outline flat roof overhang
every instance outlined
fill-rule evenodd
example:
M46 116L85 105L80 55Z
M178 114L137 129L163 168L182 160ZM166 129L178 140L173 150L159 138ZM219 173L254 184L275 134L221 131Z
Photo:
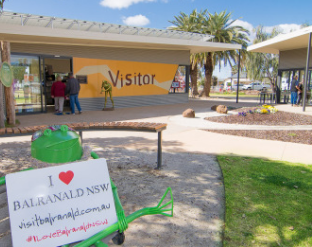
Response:
M307 48L308 47L309 39L309 35L312 31L312 27L308 27L290 33L284 34L279 35L269 40L249 46L248 45L247 51L254 52L268 53L277 54L281 51L291 50L303 48Z
M90 32L78 30L73 30L55 29L43 27L14 25L10 24L0 24L0 40L4 40L15 43L44 44L73 45L93 46L137 48L144 49L156 49L179 50L188 50L192 53L212 52L219 51L242 49L241 45L233 44L189 40L173 39L164 38L160 37L140 36L121 34L106 33Z

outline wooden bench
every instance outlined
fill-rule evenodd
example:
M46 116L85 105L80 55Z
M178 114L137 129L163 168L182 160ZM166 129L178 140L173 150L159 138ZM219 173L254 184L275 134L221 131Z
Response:
M78 131L82 141L83 141L83 131L98 131L102 130L111 131L137 131L150 132L154 132L158 133L158 138L157 161L157 165L156 169L161 169L162 163L162 131L166 129L167 124L163 123L139 122L92 122L90 123L84 122L80 123L70 123L66 125L70 127L76 131ZM48 125L43 125L39 126L24 127L4 128L0 128L0 137L9 137L23 135L30 135L39 130L48 127Z
M81 123L77 123L65 124L70 127L79 133L82 139L83 131L93 131L106 130L110 131L114 130L129 131L135 131L154 132L158 133L157 169L161 169L162 163L162 131L166 129L167 125L162 123L138 122L102 122L88 123L85 122ZM11 247L12 245L10 230L10 226L8 209L7 200L6 189L5 185L0 185L0 247ZM24 127L4 128L0 129L0 137L10 137L15 136L30 135L39 130L48 127L48 125L42 125L40 126Z

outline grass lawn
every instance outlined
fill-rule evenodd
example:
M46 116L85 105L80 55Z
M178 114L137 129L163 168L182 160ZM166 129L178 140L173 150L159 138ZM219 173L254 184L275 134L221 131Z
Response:
M307 165L245 157L223 156L218 156L218 160L223 172L225 189L226 203L224 246L281 246L285 247L292 246L300 246L305 247L312 246L312 165Z

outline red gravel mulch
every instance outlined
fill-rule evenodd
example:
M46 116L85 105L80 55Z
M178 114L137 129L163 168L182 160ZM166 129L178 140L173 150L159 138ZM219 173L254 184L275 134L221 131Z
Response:
M312 125L312 116L300 114L279 111L272 114L247 113L246 116L232 115L223 116L217 117L209 117L205 120L222 123L234 124L255 125L282 126L305 125ZM312 130L206 130L208 131L222 134L239 136L260 139L273 140L287 142L291 142L312 145ZM250 110L254 110L256 108L242 108L234 111L242 112L242 111L246 112Z
M281 126L304 125L312 125L312 116L300 114L284 112L283 111L279 111L275 113L266 114L254 113L247 113L246 116L236 115L230 115L214 117L209 117L205 119L214 122L233 124L257 125L265 125L274 126L278 125ZM245 110L241 110L237 112L248 112L246 111L256 109L254 108L243 108Z

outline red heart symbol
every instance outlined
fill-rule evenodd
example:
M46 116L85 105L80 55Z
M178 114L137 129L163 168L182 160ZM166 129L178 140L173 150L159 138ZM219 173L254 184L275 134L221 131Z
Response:
M61 172L59 175L59 179L63 182L68 185L70 183L74 176L74 173L73 172L69 170L70 171L65 172Z

